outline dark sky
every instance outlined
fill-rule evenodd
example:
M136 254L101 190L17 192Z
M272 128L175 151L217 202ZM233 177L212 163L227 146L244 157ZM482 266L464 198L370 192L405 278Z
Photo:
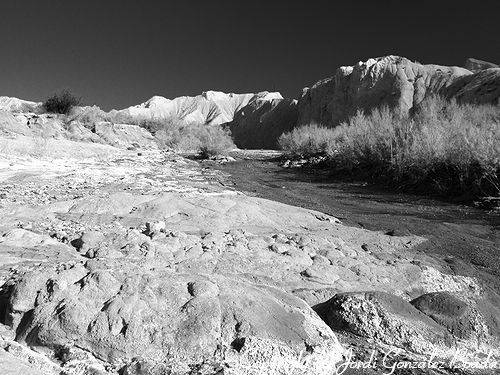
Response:
M68 88L82 96L86 104L97 104L105 109L126 107L146 100L156 94L171 98L182 95L194 95L210 89L231 92L253 92L265 90L277 90L287 97L299 97L301 88L333 74L337 66L353 64L371 57L396 54L425 63L437 63L447 65L462 65L465 58L471 56L493 62L500 63L500 1L393 1L371 0L316 1L312 0L292 1L225 1L221 0L201 1L113 1L26 0L0 2L0 46L0 94L34 100L41 100L56 90Z

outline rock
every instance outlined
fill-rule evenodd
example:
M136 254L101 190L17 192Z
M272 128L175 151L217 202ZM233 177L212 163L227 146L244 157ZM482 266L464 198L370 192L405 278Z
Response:
M500 310L497 305L498 303L498 297L485 293L479 298L467 298L460 294L447 292L435 292L428 293L414 299L410 303L425 314L444 327L452 334L456 337L463 339L472 339L473 342L490 341L493 337L498 336L500 324Z
M20 348L21 346L13 343L16 347L11 346L7 347L7 350L0 348L0 368L2 375L58 375L62 372L60 368L42 356L26 348Z
M143 148L157 148L156 142L150 132L143 128L135 125L118 124L114 124L107 122L99 122L94 125L95 132L105 143L122 148L126 148L131 146Z
M20 99L14 97L0 96L0 110L4 111L15 112L40 112L42 109L42 103L38 102L28 101Z
M288 99L276 98L266 96L253 98L248 104L235 113L234 120L227 124L236 145L241 148L254 149L276 149L278 146L277 141L280 135L293 129L297 121L297 101Z
M32 133L31 129L27 126L26 122L21 120L22 119L17 118L11 113L2 109L0 112L0 131L5 134L12 134L31 135Z
M20 228L15 228L3 234L0 238L0 243L7 246L24 247L30 247L50 245L58 245L60 244L57 240L52 238L49 236L40 234L35 232Z
M72 241L71 243L80 253L85 254L90 250L96 249L105 241L105 237L103 233L98 231L88 231L83 233L80 238Z
M467 58L464 65L465 68L471 71L476 71L493 68L499 68L500 66L496 64L481 60L473 58Z
M76 141L91 142L97 142L104 143L104 140L98 135L93 132L88 128L79 122L73 121L68 126L69 138Z
M466 303L447 292L436 292L423 295L411 301L411 304L438 323L448 329L454 335L461 338L469 337L474 330L473 321L472 310Z
M19 319L12 319L13 329L17 330L19 340L53 349L75 345L98 358L114 364L129 363L136 357L148 363L164 364L176 361L194 364L212 360L217 352L224 358L224 350L262 350L264 354L273 348L285 347L298 353L309 347L328 347L340 359L342 349L331 331L303 301L276 288L256 284L237 277L190 275L164 270L151 271L146 267L111 260L97 263L90 268L77 265L69 268L49 266L42 272L26 273L14 287L9 303L9 311L24 315ZM266 346L257 346L252 349L252 339L266 340Z
M443 94L448 97L454 98L461 103L486 104L491 104L496 105L500 104L500 68L488 68L490 69L480 70L473 74L461 77L455 81L452 85L443 90Z
M289 245L282 243L275 243L271 245L270 246L270 250L274 252L279 254L283 254L289 252L291 248Z
M157 235L161 232L165 233L166 229L166 223L163 221L157 221L155 222L147 222L146 225L146 229L144 233L146 235L150 237Z
M449 347L452 343L451 337L444 328L417 309L408 302L397 296L382 292L349 292L337 294L329 300L314 307L319 316L335 331L347 331L363 337L374 339L388 345L395 345L419 353L424 353L428 351L431 344L437 347Z
M455 97L462 102L487 103L498 103L499 91L498 74L495 69L490 69L473 74L472 72L464 68L433 65L423 65L398 56L387 56L368 60L352 66L345 66L338 69L333 77L321 80L310 88L306 88L298 102L298 125L317 123L331 127L335 126L346 120L358 110L369 111L380 106L385 105L402 114L407 114L428 96L438 94L451 98Z

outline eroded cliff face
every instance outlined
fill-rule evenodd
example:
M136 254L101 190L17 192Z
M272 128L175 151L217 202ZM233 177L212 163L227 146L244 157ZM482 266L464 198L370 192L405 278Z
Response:
M298 120L298 125L317 123L327 126L335 126L344 121L358 110L367 111L385 105L403 114L407 113L427 96L437 94L450 98L456 98L459 102L486 103L497 104L500 93L500 69L496 68L480 71L474 73L464 68L435 65L423 65L400 56L387 56L360 62L353 66L340 67L333 77L319 81L310 88L306 88L298 102L299 115Z

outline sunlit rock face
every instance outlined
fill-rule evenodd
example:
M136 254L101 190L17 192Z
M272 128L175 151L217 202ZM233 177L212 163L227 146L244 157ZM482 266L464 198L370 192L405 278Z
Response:
M424 65L399 56L387 56L368 60L352 66L345 66L338 69L333 77L319 81L310 88L305 88L301 97L298 102L299 114L298 125L313 123L319 123L328 126L336 126L359 110L368 111L384 105L403 114L407 114L427 97L436 94L451 98L456 98L459 102L488 103L497 104L500 93L500 83L499 79L500 71L496 68L485 70L474 73L465 68L434 65Z
M111 111L117 115L129 116L133 118L152 118L169 119L176 122L217 125L231 121L237 111L246 105L252 100L259 98L266 99L279 99L283 97L278 93L273 93L265 92L254 94L253 93L243 94L225 93L217 91L208 91L196 96L182 96L171 100L161 96L154 96L146 102L117 111Z
M42 103L24 100L13 97L4 96L0 96L0 110L4 111L17 112L37 112L41 111Z

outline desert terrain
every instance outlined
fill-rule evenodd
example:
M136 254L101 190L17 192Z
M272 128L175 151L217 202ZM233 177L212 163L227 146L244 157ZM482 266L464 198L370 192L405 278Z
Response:
M284 168L273 159L282 155L279 151L237 151L204 162L167 144L156 127L159 116L183 134L181 123L226 127L238 148L275 149L279 135L305 123L319 121L332 128L357 110L388 104L406 115L428 95L436 93L467 102L498 105L500 68L471 65L467 68L417 64L403 58L389 56L339 68L335 76L304 90L301 99L284 99L279 93L229 94L209 91L195 97L168 99L156 96L143 104L107 113L93 107L82 107L72 115L44 113L42 103L0 97L0 373L8 375L97 374L380 374L394 366L395 374L442 374L495 373L500 356L499 210L476 208L436 197L399 194L357 181L336 181L299 169ZM374 366L363 370L342 367L351 357L367 362L374 352ZM425 363L431 357L442 366L435 368L395 368L398 363ZM491 364L485 368L473 368L472 363Z

